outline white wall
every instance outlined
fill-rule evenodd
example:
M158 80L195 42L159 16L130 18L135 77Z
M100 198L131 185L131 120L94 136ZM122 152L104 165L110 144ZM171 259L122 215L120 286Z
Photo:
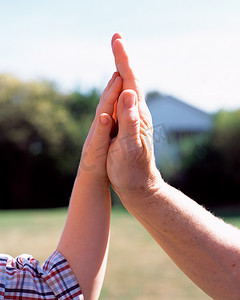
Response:
M197 133L206 132L210 130L212 126L212 117L208 114L183 102L169 96L164 96L162 97L156 97L151 99L147 101L148 106L152 116L153 121L154 133L154 148L156 160L158 165L168 161L168 162L177 163L178 157L178 153L179 149L178 144L171 139L171 133L176 131L181 132L188 132Z

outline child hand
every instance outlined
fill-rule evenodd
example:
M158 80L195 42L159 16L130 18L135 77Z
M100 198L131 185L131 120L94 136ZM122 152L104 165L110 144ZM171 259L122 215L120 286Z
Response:
M122 80L118 72L115 72L109 82L102 95L97 108L95 117L84 145L80 162L78 174L79 175L83 173L85 177L93 179L107 179L106 165L106 161L110 140L110 135L115 123L114 116L116 114L114 111L115 104L119 96L122 86Z

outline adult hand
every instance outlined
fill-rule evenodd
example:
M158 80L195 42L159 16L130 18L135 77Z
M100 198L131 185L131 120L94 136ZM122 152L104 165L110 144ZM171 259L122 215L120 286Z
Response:
M107 161L107 172L111 183L114 189L117 193L125 206L127 206L130 200L139 199L139 197L146 197L151 194L158 188L162 181L161 177L156 167L153 150L153 132L151 116L145 101L143 92L140 86L140 82L135 76L130 64L128 56L121 37L119 34L114 34L112 41L112 47L117 69L123 81L122 87L123 91L119 98L117 108L117 117L119 129L117 136L112 141L109 149Z
M240 258L240 231L217 218L198 204L177 190L163 182L154 162L150 113L147 108L139 82L135 77L120 35L116 33L111 41L117 69L123 80L123 91L118 100L117 114L119 129L118 135L112 140L107 157L107 172L113 187L126 207L141 223L158 243L189 278L214 299L239 299L240 283L240 271L238 263Z

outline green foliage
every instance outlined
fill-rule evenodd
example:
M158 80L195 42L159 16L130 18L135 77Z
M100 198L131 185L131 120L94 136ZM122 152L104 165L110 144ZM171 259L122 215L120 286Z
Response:
M13 76L7 75L0 75L0 162L1 172L0 179L4 177L4 173L8 175L8 179L2 180L1 185L5 182L8 187L10 183L9 190L19 190L15 193L25 194L25 198L29 198L28 200L24 199L25 206L32 200L34 191L31 196L29 190L33 187L39 186L36 190L45 189L55 197L60 197L61 192L59 191L54 195L54 190L58 184L54 181L61 179L59 183L68 181L72 183L76 170L84 141L95 113L96 106L99 99L98 91L94 90L85 95L78 92L74 92L66 94L59 91L53 83L45 81L39 81L23 82ZM6 196L9 203L17 196L6 192ZM22 183L14 177L25 178ZM13 186L15 181L19 182L15 184L22 187ZM62 190L63 195L67 194ZM36 183L40 180L41 184ZM63 185L60 189L64 189ZM68 201L67 197L64 201ZM24 193L21 192L25 189Z
M239 138L240 136L240 110L239 110L231 112L225 111L223 111L219 112L216 116L212 145L215 145L215 148L221 150L222 154L227 156L230 160L232 155L236 158L239 158L240 148Z
M93 90L85 94L76 91L69 93L62 93L53 83L46 81L36 81L22 82L17 78L3 73L0 77L0 174L1 199L0 208L23 208L64 206L68 203L83 144L91 125L100 96L97 90ZM170 174L174 173L174 178L169 179L170 183L178 187L199 202L211 206L222 204L237 203L239 199L240 171L240 110L231 112L221 111L215 115L215 122L212 132L208 135L204 135L185 140L182 146L182 154L181 165L177 166L178 175L168 168ZM113 203L119 204L119 200L112 191Z
M240 172L240 145L239 141L240 133L240 110L235 111L221 111L215 115L215 119L214 126L210 134L201 136L195 139L187 140L182 144L182 156L181 171L172 182L189 195L199 202L211 207L215 207L221 205L234 205L238 204L239 200Z

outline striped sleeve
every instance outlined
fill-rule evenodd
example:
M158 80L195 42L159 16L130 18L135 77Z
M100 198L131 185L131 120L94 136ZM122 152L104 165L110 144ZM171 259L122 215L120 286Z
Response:
M0 300L5 299L18 300L22 299L31 300L36 299L53 300L57 299L64 300L82 300L84 299L79 285L67 261L60 252L55 251L44 264L42 269L40 266L39 262L29 255L25 254L19 256L15 259L7 255L0 255Z

